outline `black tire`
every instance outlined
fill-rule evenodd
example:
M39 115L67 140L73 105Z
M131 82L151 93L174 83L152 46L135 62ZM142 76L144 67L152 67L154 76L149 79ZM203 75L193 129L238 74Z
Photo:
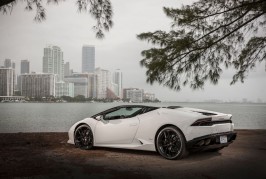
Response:
M83 124L79 126L78 126L74 133L74 142L76 147L83 149L88 150L93 148L93 134L91 129L88 125L84 124Z
M156 147L159 154L163 157L170 160L179 159L180 159L186 156L187 155L186 144L185 139L182 133L177 128L173 126L168 126L170 127L166 127L160 130L156 138Z

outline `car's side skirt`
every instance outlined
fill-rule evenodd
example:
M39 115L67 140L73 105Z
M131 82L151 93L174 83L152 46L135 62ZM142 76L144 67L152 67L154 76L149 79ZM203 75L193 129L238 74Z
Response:
M102 147L117 148L129 149L136 150L141 150L152 151L156 151L154 143L152 143L148 141L140 139L134 139L134 141L130 144L95 144L94 146L98 147Z

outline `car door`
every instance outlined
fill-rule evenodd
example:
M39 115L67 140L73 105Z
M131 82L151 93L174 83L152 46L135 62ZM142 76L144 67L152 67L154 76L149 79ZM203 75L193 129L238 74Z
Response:
M104 114L103 119L97 122L97 124L95 128L95 144L101 145L106 144L131 144L136 134L139 124L139 120L137 116L137 111L141 109L140 107L136 108L128 107L122 107L117 110Z

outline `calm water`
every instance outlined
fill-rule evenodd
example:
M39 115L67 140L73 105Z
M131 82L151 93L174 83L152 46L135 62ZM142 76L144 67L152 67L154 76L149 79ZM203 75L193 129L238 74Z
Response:
M48 103L0 103L0 133L12 132L10 133L19 132L65 132L76 122L80 120L93 115L106 109L119 105L126 104L124 103ZM152 104L150 103L145 105L166 106L175 105L198 108L216 111L225 113L229 113L233 115L233 121L235 124L235 128L240 129L266 129L266 104L221 104L199 103L164 103Z

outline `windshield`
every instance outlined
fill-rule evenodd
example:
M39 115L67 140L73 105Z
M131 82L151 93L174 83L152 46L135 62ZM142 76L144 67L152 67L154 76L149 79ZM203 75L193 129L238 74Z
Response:
M133 117L136 112L142 109L143 108L137 107L124 107L126 108L121 108L115 111L108 113L103 117L106 119L111 119L124 118Z

